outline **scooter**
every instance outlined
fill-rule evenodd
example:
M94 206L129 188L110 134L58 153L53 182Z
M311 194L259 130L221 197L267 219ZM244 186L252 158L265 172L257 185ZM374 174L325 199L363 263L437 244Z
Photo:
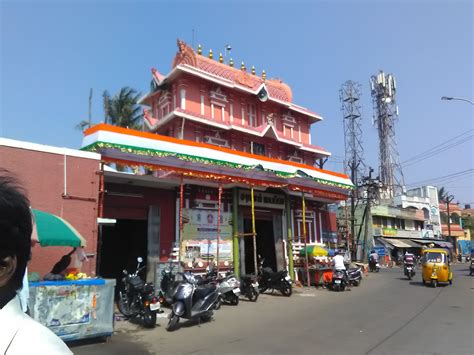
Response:
M160 290L159 295L160 299L160 303L168 305L171 305L173 301L173 296L177 287L183 280L176 280L176 274L173 274L174 265L170 261L169 268L162 270L161 275L162 273L162 279L160 285Z
M344 270L334 270L333 273L332 281L331 286L330 286L333 291L344 291L347 286L347 283L345 274Z
M352 268L347 270L349 284L354 286L357 287L359 286L362 280L362 271L360 267L356 267L358 268Z
M146 267L140 265L143 261L142 257L137 257L138 262L136 271L133 273L128 273L127 270L123 270L122 287L119 292L118 309L124 316L129 318L138 317L142 318L143 323L145 327L151 328L156 325L156 313L161 311L158 299L154 294L154 287L152 283L146 283L138 274Z
M198 286L198 280L189 272L180 273L183 277L183 281L177 286L172 297L172 310L169 316L169 321L166 327L166 331L172 331L178 328L180 318L191 320L192 319L198 319L206 322L212 319L214 309L219 297L217 286L213 284L209 284Z
M241 294L248 298L250 301L255 302L257 301L259 294L259 284L257 278L257 276L251 275L242 275L240 279L240 284Z
M404 266L404 275L407 276L407 277L410 281L414 275L415 277L415 268L414 263L405 263Z
M219 300L216 309L220 308L220 304L224 303L232 305L238 305L239 301L239 297L241 293L239 280L230 271L223 277L219 277L216 269L211 267L208 270L206 275L202 278L198 280L198 285L209 283L216 283L218 286L219 296Z
M260 263L258 278L259 289L260 293L264 293L268 289L276 289L280 291L284 296L290 297L292 294L292 288L291 279L288 275L286 270L275 272L269 267L263 267L264 259L262 259Z
M379 262L375 260L371 259L370 261L369 259L369 271L372 272L379 272L380 268Z

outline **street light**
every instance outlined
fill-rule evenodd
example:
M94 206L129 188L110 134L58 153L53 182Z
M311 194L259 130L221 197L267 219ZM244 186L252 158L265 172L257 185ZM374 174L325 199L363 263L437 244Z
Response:
M474 105L474 102L471 100L464 98L455 97L451 97L443 96L442 98L441 96L441 100L449 100L447 101L455 100L464 101L470 103L472 105Z

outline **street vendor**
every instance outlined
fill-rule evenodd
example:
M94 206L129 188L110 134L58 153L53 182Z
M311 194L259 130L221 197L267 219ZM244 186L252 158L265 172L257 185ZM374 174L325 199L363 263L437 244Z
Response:
M32 223L28 200L17 186L15 181L7 175L5 171L0 171L0 354L72 354L64 342L48 329L35 321L23 312L17 293L21 288L26 266L31 254L31 243Z

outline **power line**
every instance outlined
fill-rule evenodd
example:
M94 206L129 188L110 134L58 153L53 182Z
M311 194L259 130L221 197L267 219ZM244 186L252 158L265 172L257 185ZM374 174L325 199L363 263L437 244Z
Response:
M464 137L456 141L451 141L451 144L442 146L434 150L433 151L434 147L428 151L427 151L407 160L403 163L401 164L405 167L407 167L427 159L432 157L452 148L453 148L470 140L474 137L474 135L469 135L471 136Z
M464 132L441 143L436 145L429 149L424 152L418 154L402 162L402 164L406 163L425 155L426 154L431 152L436 149L440 148L445 145L451 143L452 143L452 141L456 139L474 131L474 129L470 129L470 130Z
M422 180L408 184L408 186L410 186L422 184L429 182L435 182L433 181L444 180L453 177L458 177L471 174L474 170L473 168L454 173L439 177Z

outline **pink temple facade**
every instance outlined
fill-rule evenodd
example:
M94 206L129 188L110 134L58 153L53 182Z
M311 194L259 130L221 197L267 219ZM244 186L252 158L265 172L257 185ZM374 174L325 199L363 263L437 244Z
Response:
M152 91L142 99L140 103L149 107L145 112L145 122L148 129L162 135L221 146L240 151L262 155L272 158L291 161L313 166L317 160L327 157L331 154L322 148L312 144L310 131L311 125L322 119L319 115L293 103L291 88L280 80L266 78L265 72L262 77L256 76L254 68L249 74L243 65L238 69L222 62L222 57L218 60L209 59L182 42L178 41L179 50L173 61L173 68L166 77L160 74L156 69L152 69Z

